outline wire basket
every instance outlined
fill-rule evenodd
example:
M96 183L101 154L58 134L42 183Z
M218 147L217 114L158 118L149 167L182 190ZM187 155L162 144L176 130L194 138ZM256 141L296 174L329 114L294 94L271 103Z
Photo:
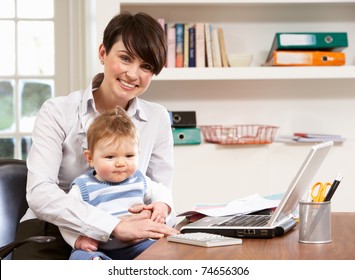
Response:
M253 124L251 125L208 125L200 126L203 136L206 142L222 144L267 144L272 143L276 134L278 128L277 126L261 125L257 125Z

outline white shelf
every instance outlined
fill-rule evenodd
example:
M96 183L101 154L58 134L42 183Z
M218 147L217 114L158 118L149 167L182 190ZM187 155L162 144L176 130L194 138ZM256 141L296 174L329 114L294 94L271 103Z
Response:
M164 68L160 74L153 79L155 80L161 81L174 80L257 80L280 79L355 79L355 66L335 66L333 67L254 67L208 68Z
M355 35L355 20L354 16L355 8L355 0L213 0L124 0L120 2L122 10L141 11L146 11L157 18L164 17L170 22L179 21L205 21L224 28L227 48L228 53L238 53L251 52L254 56L250 67L230 68L166 68L154 79L158 81L219 80L246 80L319 79L355 79L355 59L354 52L355 48L350 39ZM349 47L345 49L347 65L339 67L260 67L264 62L275 32L281 31L313 30L319 32L327 30L348 32L349 42ZM200 14L196 14L195 10L200 8ZM173 9L169 6L175 5Z

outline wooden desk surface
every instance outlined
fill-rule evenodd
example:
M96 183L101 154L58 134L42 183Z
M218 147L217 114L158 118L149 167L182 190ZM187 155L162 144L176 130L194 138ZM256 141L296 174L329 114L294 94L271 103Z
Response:
M158 260L162 259L169 260L189 260L193 259L200 260L228 260L238 259L247 260L251 259L256 260L293 260L297 259L302 260L318 259L322 260L333 259L345 260L348 259L355 260L355 213L332 213L332 242L325 244L304 244L298 242L298 226L293 230L284 236L270 239L243 239L243 244L239 245L222 247L208 248L201 247L170 242L165 238L159 240L135 259L142 260Z

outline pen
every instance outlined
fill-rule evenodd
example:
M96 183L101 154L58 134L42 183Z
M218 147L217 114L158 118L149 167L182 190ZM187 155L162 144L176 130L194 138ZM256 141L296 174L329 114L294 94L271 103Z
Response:
M325 198L324 197L324 201L330 201L332 197L337 189L343 177L339 174L338 175L335 179L328 192Z

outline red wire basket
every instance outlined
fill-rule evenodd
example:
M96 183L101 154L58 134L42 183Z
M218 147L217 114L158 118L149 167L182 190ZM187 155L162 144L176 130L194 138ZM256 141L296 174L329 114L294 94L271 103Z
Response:
M276 126L250 124L252 125L206 125L200 126L201 131L206 142L222 144L267 144L272 143L276 134L278 127Z

